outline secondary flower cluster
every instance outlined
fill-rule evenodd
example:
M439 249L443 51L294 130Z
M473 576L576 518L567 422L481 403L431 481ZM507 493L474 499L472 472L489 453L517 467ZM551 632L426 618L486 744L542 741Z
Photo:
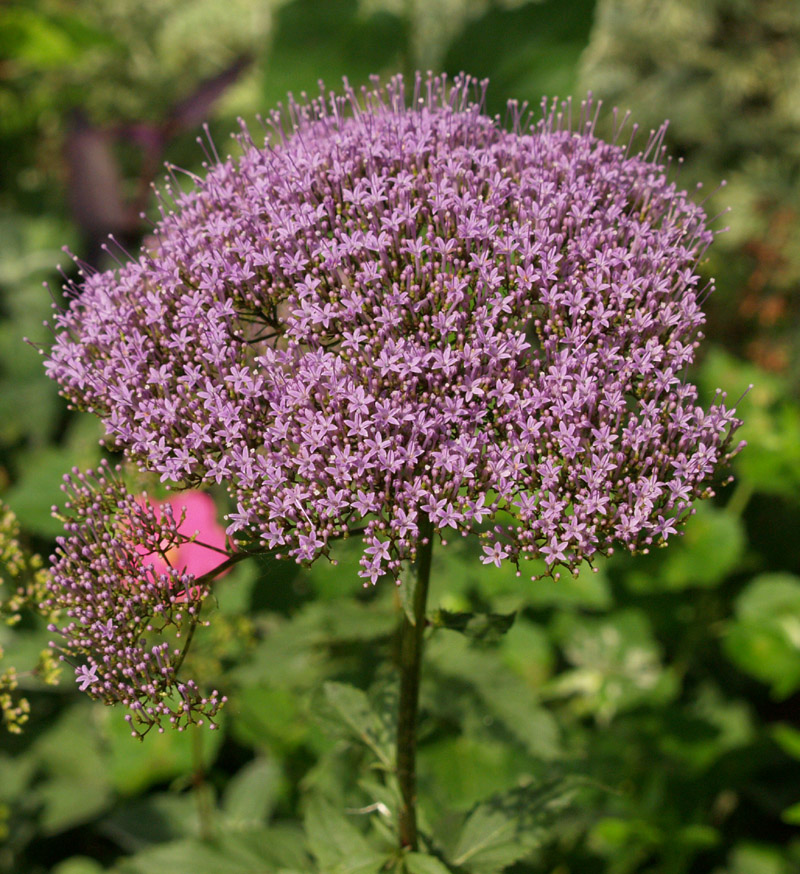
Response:
M610 552L616 542L635 551L666 540L730 455L737 419L721 398L704 410L683 373L694 357L704 319L696 263L712 239L703 210L669 180L658 133L643 154L596 138L590 101L576 115L545 106L537 122L512 103L510 128L483 113L483 93L472 79L417 78L409 106L399 76L382 88L322 97L271 115L264 147L241 134L242 156L216 163L188 194L169 187L153 249L118 270L87 276L55 323L57 339L46 366L70 402L103 418L110 441L141 467L185 487L225 482L236 505L227 530L239 540L310 562L353 527L365 528L361 575L373 582L415 556L423 514L439 532L484 530L486 562L543 558L549 571ZM114 569L101 597L127 604L128 553L116 538ZM102 564L105 546L89 501L84 523L98 529L90 560ZM83 559L66 545L68 569L80 586ZM145 598L163 597L164 586L147 580Z
M55 644L64 659L73 664L79 687L108 704L123 703L131 712L127 717L135 735L165 721L180 729L190 723L208 721L213 729L213 718L226 700L215 691L205 698L191 679L180 683L177 676L188 642L199 620L200 605L210 580L169 564L169 557L193 542L193 533L182 533L184 518L175 516L168 502L157 511L148 501L133 497L105 463L98 471L65 477L67 523L66 536L59 539L43 609L60 611L63 620L48 627L61 637Z

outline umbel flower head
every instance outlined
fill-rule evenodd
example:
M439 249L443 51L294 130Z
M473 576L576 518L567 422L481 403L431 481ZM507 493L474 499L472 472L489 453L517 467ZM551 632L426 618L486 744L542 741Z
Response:
M109 441L140 467L184 488L226 483L234 505L227 532L243 547L265 549L310 563L355 528L363 533L362 577L373 582L415 557L421 530L482 532L486 562L543 558L548 571L577 567L620 544L634 551L665 541L710 487L715 471L730 458L737 420L721 396L705 410L684 375L703 333L697 262L713 238L702 209L670 180L658 131L642 153L596 137L591 100L579 108L543 104L539 120L512 102L508 126L483 111L485 87L471 78L417 77L409 96L399 76L383 87L326 95L271 114L263 147L241 133L242 156L216 162L188 193L169 186L151 250L117 270L86 276L55 321L56 341L46 366L70 402L103 418Z

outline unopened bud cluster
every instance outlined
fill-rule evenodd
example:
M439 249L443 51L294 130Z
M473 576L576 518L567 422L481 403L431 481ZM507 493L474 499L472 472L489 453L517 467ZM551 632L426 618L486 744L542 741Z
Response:
M127 707L133 732L137 734L166 723L182 729L186 724L212 722L224 699L216 691L203 697L194 681L177 679L186 644L198 622L201 602L207 588L190 573L182 572L162 561L162 571L156 574L154 556L164 556L190 539L179 533L180 520L174 518L169 507L158 513L148 501L135 499L105 463L97 470L65 477L64 489L68 497L63 509L68 518L53 559L52 576L42 608L60 611L60 621L49 626L58 636L53 642L63 659L73 664L80 688L108 704L120 703Z

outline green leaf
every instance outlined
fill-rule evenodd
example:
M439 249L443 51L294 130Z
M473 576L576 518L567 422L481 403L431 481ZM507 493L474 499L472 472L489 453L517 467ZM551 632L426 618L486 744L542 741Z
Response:
M91 718L98 708L87 702L82 702L64 712L53 726L38 738L31 752L44 772L44 778L32 791L33 798L41 806L40 827L42 834L51 835L89 821L108 807L112 800L107 757L103 755L100 740Z
M425 775L429 794L438 807L468 809L481 800L494 793L506 791L518 782L521 768L525 768L518 750L508 743L484 736L476 738L460 736L445 738L423 744L418 751L419 773Z
M466 820L450 857L452 864L462 867L474 874L495 874L524 857L544 843L549 825L572 800L580 782L571 776L560 776L550 780L506 793L476 807Z
M548 577L543 577L532 584L528 598L531 605L545 607L566 607L570 606L596 610L609 608L612 604L610 585L604 562L593 567L583 564L579 569L577 577L564 572L558 580Z
M605 617L587 617L564 613L557 617L553 627L554 635L560 642L566 658L574 667L558 674L546 687L547 694L568 699L578 715L591 714L601 722L609 722L617 712L634 708L645 702L653 704L669 700L676 694L677 684L675 675L663 669L660 648L653 636L647 616L641 610L626 609Z
M500 654L503 664L508 667L525 682L526 686L532 689L538 688L548 679L552 672L555 658L552 646L546 629L522 616L518 618L509 633L503 638Z
M65 860L50 870L50 874L101 874L105 869L96 860L83 856L74 856Z
M479 700L480 716L482 720L500 719L508 730L537 758L552 759L560 752L560 729L551 713L541 704L539 694L508 668L503 657L503 649L475 647L468 639L459 635L435 635L430 639L426 654L426 661L444 676L444 683L451 676L470 687ZM503 640L504 645L515 632L513 628Z
M792 874L796 869L783 855L779 849L773 846L744 842L735 847L731 855L731 864L725 870L725 874Z
M404 858L404 863L407 874L450 874L450 870L445 864L435 857L421 853L408 853Z
M776 742L783 750L788 755L796 759L800 760L800 731L787 723L779 723L774 726L771 733L773 738Z
M117 806L112 813L101 821L100 830L129 852L134 853L154 844L165 843L190 836L197 836L199 825L197 810L197 800L192 793L177 794L164 792L153 795L138 796Z
M432 621L434 625L456 631L473 640L488 642L496 641L509 631L513 624L517 615L516 611L506 614L477 614L465 612L453 612L443 609L439 609L433 614Z
M222 806L226 816L226 827L236 831L263 825L273 809L281 788L282 773L278 764L261 756L240 769L227 785L223 799Z
M739 596L735 605L736 619L728 626L723 642L726 653L740 668L770 686L775 697L783 699L800 689L800 578L786 573L771 573L756 577Z
M781 817L783 821L791 825L800 826L800 801L783 811Z
M320 715L328 722L332 721L345 731L348 735L362 743L373 752L382 766L388 770L393 768L394 756L392 744L393 733L388 722L374 711L366 694L362 691L346 684L334 682L328 682L323 685L324 708Z
M241 832L229 833L223 829L217 844L221 852L234 859L240 859L245 862L252 860L253 864L267 863L271 871L289 869L296 869L303 872L311 870L311 860L307 852L305 835L299 825L291 823Z
M467 821L461 834L452 859L453 864L464 867L475 874L495 874L528 854L530 846L521 839L517 822L502 812L493 810L489 807L483 806L475 810Z
M734 459L734 467L737 478L747 482L758 491L771 494L779 494L795 499L800 485L800 407L789 399L789 390L782 378L736 358L718 348L711 347L699 375L709 395L720 385L728 390L731 400L735 400L751 386L739 407L743 423L735 438L746 440L747 448Z
M195 840L183 840L146 849L132 857L121 862L112 870L121 874L151 874L155 871L192 872L192 874L273 874L274 868L271 863L255 864L250 860L236 859L208 844Z
M296 693L289 689L256 684L244 686L238 690L231 704L236 716L231 722L232 729L237 739L258 749L267 744L278 753L287 754L303 745L308 740L311 727L298 702Z
M338 874L378 874L387 860L385 855L372 849L364 836L348 818L320 796L313 796L306 806L305 825L309 847L323 871Z
M100 461L100 450L98 445L101 429L98 422L92 417L86 416L78 418L65 447L36 449L21 456L22 475L15 485L6 492L3 499L10 506L25 529L49 537L64 534L64 522L51 514L52 505L61 505L65 498L61 488L63 477L74 465L84 469Z
M292 828L269 828L231 835L225 834L213 841L181 840L148 848L122 861L112 870L117 874L151 874L155 871L191 872L191 874L275 874L280 870L296 868L304 872L309 871L309 859L304 850L302 833Z

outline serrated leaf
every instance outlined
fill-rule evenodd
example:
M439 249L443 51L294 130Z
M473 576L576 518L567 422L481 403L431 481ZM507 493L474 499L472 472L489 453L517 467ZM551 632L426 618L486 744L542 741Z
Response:
M307 852L304 831L296 824L285 824L235 833L225 832L217 843L218 849L233 858L245 861L252 860L254 864L267 863L273 870L296 869L307 872L311 869L311 860Z
M450 858L452 864L463 867L473 874L496 874L527 855L544 842L549 824L571 801L579 784L578 780L570 775L512 791L477 806L466 820Z
M404 863L407 874L450 874L450 870L445 864L435 857L421 853L409 853L404 858Z
M554 759L560 752L560 729L552 714L541 704L538 694L518 676L509 670L502 657L502 649L476 648L462 635L436 635L431 638L426 653L427 660L436 670L466 683L481 700L482 716L501 719L509 731L519 739L533 755L543 759Z
M386 856L372 849L364 836L349 818L320 796L314 796L308 802L304 821L309 848L323 870L332 874L378 874L386 861Z
M346 684L334 682L328 682L323 685L323 693L325 705L323 716L328 721L333 718L349 735L365 745L372 751L384 768L392 770L394 758L391 733L389 727L374 710L366 694L362 691Z
M527 855L529 848L517 835L518 831L514 822L501 813L479 808L469 819L456 848L453 863L458 866L462 866L474 874L495 874Z

